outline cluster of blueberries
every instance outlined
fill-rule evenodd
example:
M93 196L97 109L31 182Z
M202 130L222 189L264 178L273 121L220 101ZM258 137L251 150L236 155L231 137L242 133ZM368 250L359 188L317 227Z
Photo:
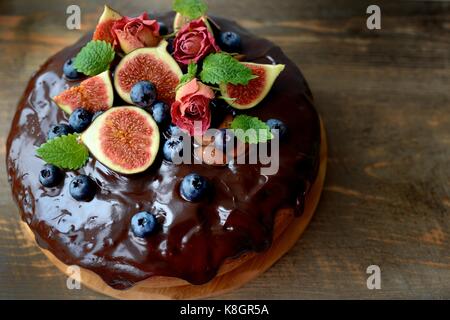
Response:
M78 108L69 116L69 124L61 124L53 125L48 132L47 139L49 140L72 133L78 133L84 131L89 125L92 122L93 118L99 116L98 112L94 115L82 108ZM78 175L73 178L69 186L69 192L73 198L79 201L88 201L92 199L96 192L96 184L92 179L85 175ZM62 181L65 175L61 169L51 164L45 164L41 170L39 176L40 183L45 187L55 187Z

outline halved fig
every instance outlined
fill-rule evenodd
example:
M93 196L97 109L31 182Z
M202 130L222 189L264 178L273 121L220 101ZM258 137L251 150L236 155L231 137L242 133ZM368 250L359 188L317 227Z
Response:
M184 16L179 13L176 13L175 18L174 16L173 27L174 31L176 32L180 30L182 26L190 22L191 21L188 17Z
M90 126L81 136L81 140L87 147L93 156L99 161L110 169L119 173L128 174L133 174L142 172L149 168L153 163L158 152L160 141L160 133L157 125L149 113L138 107L125 106L123 107L116 107L109 110L98 116Z
M108 109L113 105L114 95L111 81L108 70L98 75L87 79L81 82L79 86L69 88L53 98L53 99L58 106L66 112L70 114L76 109L81 107L93 113L100 111L104 111Z
M250 82L246 85L221 84L220 87L222 96L226 99L228 104L237 109L249 109L254 107L262 101L269 92L280 73L284 70L285 66L280 64L276 65L257 64L253 63L245 62L243 64L251 69L256 78L249 81Z
M175 94L176 88L182 75L182 71L176 62L166 50L167 42L163 39L157 47L145 48L141 48L133 51L123 58L117 67L115 72L114 83L116 90L122 99L128 103L132 104L130 96L130 92L133 85L140 81L150 81L156 86L157 92L157 99L165 102L170 105L175 99Z
M114 22L121 19L122 17L120 14L106 5L105 4L103 13L100 18L97 25L93 36L93 40L103 40L112 44L114 43L114 38L111 32Z

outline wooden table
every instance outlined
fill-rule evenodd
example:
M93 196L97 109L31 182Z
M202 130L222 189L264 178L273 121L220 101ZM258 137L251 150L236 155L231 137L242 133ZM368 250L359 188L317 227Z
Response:
M254 32L275 41L300 66L311 86L328 131L329 147L328 173L322 200L311 225L292 251L262 276L240 289L220 298L270 298L450 298L450 3L446 1L375 1L382 9L382 30L371 31L366 28L366 8L372 1L329 0L311 1L287 0L282 1L240 0L227 1L209 0L211 13L221 15L229 15ZM65 28L65 8L74 1L46 1L5 0L0 2L0 140L2 157L5 157L4 145L16 104L31 74L51 55L74 41L94 26L101 11L103 1L77 1L82 11L82 31L70 31ZM0 298L106 298L87 289L67 290L65 277L46 259L33 242L25 239L20 228L18 211L11 198L4 165L0 169ZM124 14L134 14L143 10L160 11L169 9L170 1L117 1L108 2ZM368 290L366 286L366 268L373 263L381 268L381 290Z

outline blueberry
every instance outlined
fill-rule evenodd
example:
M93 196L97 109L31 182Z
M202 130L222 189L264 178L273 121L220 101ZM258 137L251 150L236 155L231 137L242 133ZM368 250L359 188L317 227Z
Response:
M166 49L169 54L173 54L174 50L174 38L168 38L170 39L166 39L166 40L168 44L167 43L167 47Z
M80 73L75 69L74 64L74 58L70 58L72 59L67 60L64 65L63 68L63 72L66 78L70 80L75 80L80 78L81 77L81 73Z
M181 195L185 200L189 201L194 202L199 200L205 195L208 188L208 184L207 180L203 177L195 173L192 173L184 177L180 185L180 191Z
M214 136L214 142L215 148L224 152L228 151L229 152L233 151L234 150L234 146L236 146L236 142L234 144L235 136L232 131L233 130L225 129L219 129Z
M163 22L158 22L159 26L159 32L160 36L164 36L168 34L169 31L167 25Z
M279 138L281 139L285 138L288 132L288 129L286 125L281 120L275 119L270 119L266 121L266 123L272 131L273 130L278 130Z
M92 118L92 122L99 116L105 112L103 111L98 111L96 112L95 112Z
M72 133L72 130L70 126L66 124L60 124L56 125L53 125L48 132L47 136L48 140L54 139L54 138L58 137Z
M235 53L240 51L242 46L241 39L241 38L237 33L229 31L225 32L221 32L220 37L219 43L221 47L224 51L231 52Z
M80 175L75 177L74 177L70 183L69 188L70 193L73 198L78 201L88 201L92 200L95 195L96 191L96 187L95 183L92 179L85 175Z
M73 130L78 133L83 132L89 126L92 121L92 114L86 110L82 108L79 108L72 112L72 113L69 118L69 123Z
M181 136L183 133L183 131L177 126L173 124L171 124L168 129L168 133L172 136Z
M163 156L165 160L172 162L174 161L175 157L182 157L183 155L183 140L175 137L173 137L165 141L163 148Z
M39 180L41 184L45 187L54 187L58 185L61 181L64 176L63 172L57 167L51 164L46 164L41 170L39 176Z
M155 229L157 223L156 219L154 215L146 211L142 211L142 212L137 213L132 217L131 222L131 227L132 231L135 236L140 238L144 238L151 234Z
M168 139L173 138L175 137L181 140L183 140L183 137L185 134L179 127L173 124L170 124L166 130L165 129L164 136Z
M170 121L170 108L165 102L156 101L151 108L150 112L153 118L158 125L159 126L163 126L169 123Z
M133 85L130 94L131 99L134 104L141 107L146 108L150 107L155 101L157 95L156 88L154 84L148 81L140 81Z

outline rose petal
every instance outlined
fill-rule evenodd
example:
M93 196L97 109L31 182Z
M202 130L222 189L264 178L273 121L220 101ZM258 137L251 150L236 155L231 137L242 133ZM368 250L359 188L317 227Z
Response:
M191 95L199 90L199 83L197 79L192 79L192 80L182 86L177 92L176 96L176 100L180 100L185 97Z
M128 53L138 48L152 46L156 46L159 42L159 25L156 20L150 20L148 14L144 11L140 16L135 18L125 17L113 23L112 32L115 39L114 43L115 47L120 46L125 53Z
M209 99L213 99L215 96L215 95L213 91L210 87L200 82L198 84L199 88L198 93L197 91L196 95L201 95Z
M139 40L123 31L117 30L116 29L116 33L118 40L119 44L122 50L126 53L128 53L138 48L141 48L145 46L139 41Z

